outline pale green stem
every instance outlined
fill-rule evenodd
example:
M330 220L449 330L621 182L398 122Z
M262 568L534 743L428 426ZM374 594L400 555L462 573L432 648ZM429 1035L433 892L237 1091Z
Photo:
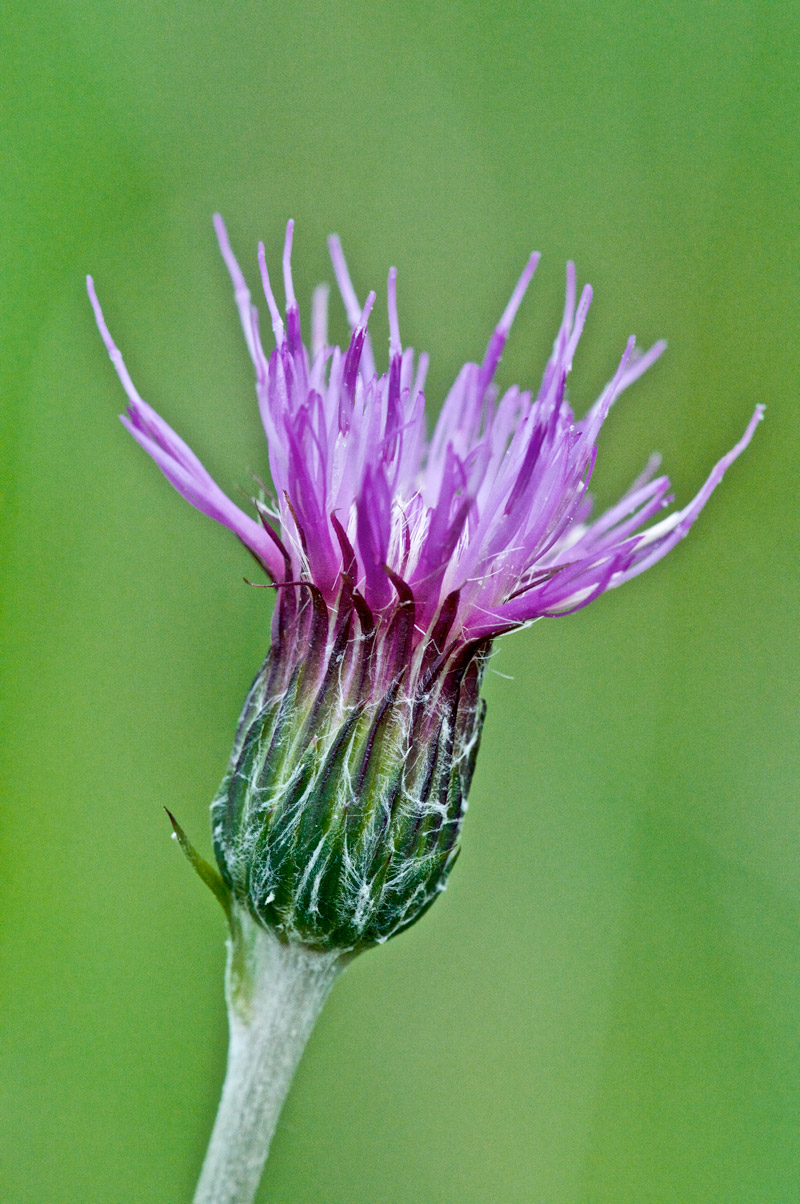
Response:
M227 1067L219 1108L194 1199L194 1204L253 1204L277 1121L303 1050L336 977L347 962L339 953L320 953L302 946L285 944L253 922L249 916L237 908L233 917L233 935L229 941L226 986L230 1031Z

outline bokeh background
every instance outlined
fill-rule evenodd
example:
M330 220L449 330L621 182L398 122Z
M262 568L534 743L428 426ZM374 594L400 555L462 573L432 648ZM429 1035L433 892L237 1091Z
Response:
M0 280L4 525L3 813L0 834L0 1196L5 1204L178 1204L191 1198L224 1067L223 917L170 842L165 803L208 850L207 806L225 766L239 705L267 644L269 596L242 584L252 565L234 539L179 500L116 420L123 397L90 318L83 277L90 270L138 385L232 491L265 465L249 366L209 219L220 208L252 281L259 236L276 261L287 216L295 216L298 296L330 276L323 238L338 230L362 295L398 264L403 339L432 353L429 399L435 408L462 360L479 357L530 248L545 254L500 372L504 383L536 381L559 320L566 257L597 290L570 387L581 411L612 372L628 334L670 340L668 356L617 406L602 440L595 495L607 504L658 448L683 502L740 434L756 402L768 403L767 419L686 542L657 569L570 619L547 621L503 642L487 684L489 715L459 867L442 902L409 934L358 961L337 986L291 1091L259 1201L293 1204L791 1204L800 1183L797 941L800 882L795 746L798 383L795 2L406 3L100 3L7 1L0 17Z

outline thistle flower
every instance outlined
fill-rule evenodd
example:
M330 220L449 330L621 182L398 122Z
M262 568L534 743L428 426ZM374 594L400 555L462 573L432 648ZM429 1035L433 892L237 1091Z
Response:
M285 319L273 294L262 243L258 262L276 346L268 355L261 342L258 315L219 216L214 220L256 376L256 393L267 440L273 494L261 487L250 516L228 499L184 442L138 394L104 322L90 278L89 289L100 331L130 402L123 423L180 493L198 509L231 529L249 549L277 590L270 650L245 703L228 772L212 807L215 854L226 889L241 909L285 941L319 950L357 950L385 940L417 919L443 888L455 858L484 715L478 688L493 639L538 618L570 614L652 566L686 535L726 470L748 444L763 410L759 405L739 442L718 462L692 502L664 517L671 487L655 456L616 505L594 518L589 488L600 429L613 403L664 351L662 341L640 354L630 338L614 376L584 417L575 419L565 387L593 294L587 284L577 300L575 267L568 264L564 314L538 390L499 390L494 380L510 329L540 257L531 255L480 363L464 364L427 436L424 387L428 359L401 345L394 268L388 274L389 371L378 376L367 326L376 293L359 305L338 239L330 239L331 260L352 333L346 350L327 343L327 287L317 288L312 301L310 350L304 345L291 271L293 223L288 224L283 255Z

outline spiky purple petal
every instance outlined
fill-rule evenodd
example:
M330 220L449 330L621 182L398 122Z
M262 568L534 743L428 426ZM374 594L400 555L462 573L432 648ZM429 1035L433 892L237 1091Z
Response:
M263 244L257 254L276 347L268 357L260 341L258 315L219 216L214 223L256 374L256 392L267 441L279 532L262 506L258 524L230 501L179 437L140 397L107 330L90 279L89 289L101 334L130 401L124 423L186 500L236 533L254 552L274 581L309 581L329 608L335 606L343 581L386 633L407 589L415 618L410 647L417 648L439 628L446 610L449 645L484 639L539 617L569 613L655 564L687 533L729 465L748 444L764 409L758 406L741 440L720 460L695 498L684 508L647 526L671 500L668 477L652 478L658 463L653 461L617 504L591 522L589 487L600 430L613 403L664 351L663 341L641 354L631 337L614 376L584 418L575 420L565 387L593 294L585 285L578 302L574 264L568 264L564 316L536 396L513 387L499 395L494 380L512 323L540 257L532 254L479 364L466 363L452 385L430 439L426 433L423 390L428 358L401 346L394 267L388 275L389 370L378 377L367 326L375 294L359 305L338 237L328 240L333 267L352 332L346 351L327 346L327 288L314 292L310 355L304 346L291 269L293 222L287 228L282 263L286 307L284 320L271 286Z

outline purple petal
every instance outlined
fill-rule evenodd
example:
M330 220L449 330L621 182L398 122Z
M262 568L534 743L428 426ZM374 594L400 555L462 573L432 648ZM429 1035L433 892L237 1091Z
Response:
M280 532L256 523L222 493L192 451L139 395L106 328L90 280L89 289L101 334L130 401L124 423L180 493L199 509L235 531L279 581L291 573L309 587L320 607L342 617L355 613L377 650L361 668L382 673L391 661L409 659L427 639L438 646L421 650L419 663L441 672L453 650L544 616L570 613L654 564L687 533L729 465L749 443L764 407L758 407L742 439L716 466L690 505L647 528L669 501L669 482L654 459L617 503L591 522L590 484L600 431L613 402L663 354L663 341L640 353L631 337L614 376L582 419L575 421L565 387L593 296L587 284L578 297L575 266L568 263L563 316L537 394L512 387L501 394L494 380L512 324L539 259L531 255L480 362L464 364L445 400L430 440L426 437L424 385L428 359L401 345L394 267L388 276L389 371L378 377L367 327L375 293L360 307L337 236L329 240L331 260L352 333L346 349L328 348L327 287L315 291L311 319L311 356L305 350L292 274L293 221L288 223L282 259L285 317L274 296L262 243L257 256L276 346L268 360L260 342L257 312L219 216L214 223L256 375L256 393L269 448L269 464L280 517ZM277 628L287 632L293 621L288 600Z
M636 562L613 584L618 585L638 575L664 557L688 532L727 470L749 444L757 426L763 417L765 405L758 404L743 435L734 447L718 461L696 496L684 509L671 515L646 531L638 540L636 548Z
M111 338L96 295L92 278L87 277L87 287L101 336L130 402L128 414L120 419L137 441L153 458L169 481L194 507L231 529L256 555L275 581L282 576L282 557L262 527L231 502L206 471L199 460L168 424L139 396L125 365L121 354Z

